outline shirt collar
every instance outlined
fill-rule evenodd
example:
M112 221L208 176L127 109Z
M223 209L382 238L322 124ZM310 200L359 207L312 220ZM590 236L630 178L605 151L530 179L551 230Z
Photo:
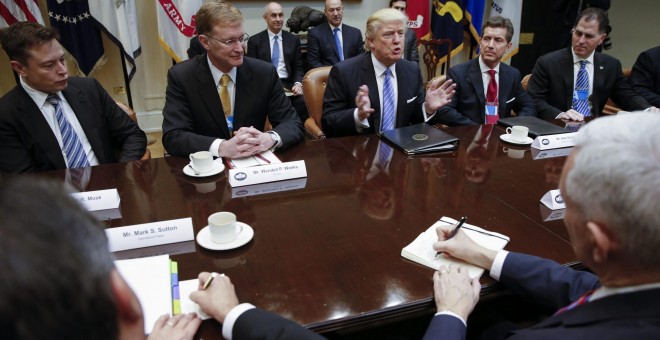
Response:
M489 71L490 69L483 61L480 55L478 58L481 73L485 73ZM496 74L499 74L500 64L499 62L494 69L496 72Z
M573 50L573 48L571 48L572 58L573 56L573 62L574 64L579 62L582 60L587 60L588 62L589 63L593 65L594 53L596 52L592 52L586 59L582 59L581 57L577 56Z
M652 283L633 286L621 287L615 287L617 288L603 286L599 288L595 291L589 301L591 301L613 295L629 293L647 290L660 288L660 282L655 282L657 283Z
M331 31L334 31L335 28L339 28L340 32L344 30L343 29L343 23L339 23L341 24L338 26L333 26L332 24L328 23L329 27L330 25Z
M20 83L29 96L35 103L39 108L43 107L49 94L35 89L30 86L24 81L23 77L19 77L20 79ZM56 94L60 99L62 101L66 101L61 91L58 91Z
M216 86L217 87L219 83L221 77L224 73L214 66L207 54L207 61L212 74L213 79ZM233 67L227 74L230 76L231 80L235 85L236 83L236 78L237 68Z
M371 53L371 56L372 62L374 66L374 70L377 78L381 76L385 71L387 67L377 59L373 53ZM393 78L396 79L396 68L395 70L396 63L395 63L388 68L390 69Z
M278 39L281 40L282 38L282 31L281 31L278 33L277 34L272 32L268 29L267 30L269 38L269 41L272 41L274 37L274 36L278 36Z

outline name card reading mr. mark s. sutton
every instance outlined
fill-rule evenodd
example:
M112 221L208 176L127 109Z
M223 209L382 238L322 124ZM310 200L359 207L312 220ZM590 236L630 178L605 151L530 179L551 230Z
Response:
M229 183L232 187L236 187L271 182L307 177L306 167L303 159L299 161L287 162L276 164L272 164L244 168L229 169Z
M105 230L108 238L109 246L109 250L112 252L173 243L194 240L192 218L186 218L164 221L134 225L114 228L109 228Z

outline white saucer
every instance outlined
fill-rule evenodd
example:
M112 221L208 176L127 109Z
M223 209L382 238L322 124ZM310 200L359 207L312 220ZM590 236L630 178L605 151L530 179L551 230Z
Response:
M248 225L244 223L240 222L236 222L237 226L241 225L244 229L239 233L234 241L226 243L215 243L211 241L210 236L210 230L208 226L204 227L197 235L196 239L198 244L204 248L212 250L228 250L237 248L242 246L249 242L253 238L254 234L254 230Z
M189 176L201 178L202 177L207 177L215 175L223 171L225 167L222 161L222 158L218 158L213 161L213 170L209 172L197 174L196 175L190 164L187 164L183 169L183 173Z
M533 141L534 140L530 137L526 137L526 140L521 142L522 141L518 141L511 139L509 134L502 134L501 136L500 134L500 139L508 143L519 145L527 145L532 143Z

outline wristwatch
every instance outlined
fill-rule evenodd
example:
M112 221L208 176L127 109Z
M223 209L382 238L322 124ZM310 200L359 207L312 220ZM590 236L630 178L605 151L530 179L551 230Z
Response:
M271 146L270 151L274 151L278 145L280 141L280 138L278 134L272 131L267 131L267 132L271 137L274 143L272 147Z

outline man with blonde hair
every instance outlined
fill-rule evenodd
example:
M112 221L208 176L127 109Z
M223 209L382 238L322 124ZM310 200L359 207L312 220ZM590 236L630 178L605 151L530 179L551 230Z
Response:
M423 82L418 64L402 58L407 17L398 10L387 8L376 12L368 18L366 29L366 39L365 46L369 52L342 62L334 66L330 72L324 96L322 124L324 132L330 137L376 133L396 128L429 121L439 108L449 103L455 92L451 81L447 81L441 86L436 82L432 83L424 94Z
M221 1L211 1L202 5L195 18L200 42L208 52L178 64L169 69L165 106L163 110L163 143L169 154L187 157L190 153L208 149L214 156L235 158L248 156L270 149L285 148L304 140L303 126L285 93L273 64L243 56L248 38L243 26L243 15L232 3ZM273 127L273 131L263 132L267 118Z

